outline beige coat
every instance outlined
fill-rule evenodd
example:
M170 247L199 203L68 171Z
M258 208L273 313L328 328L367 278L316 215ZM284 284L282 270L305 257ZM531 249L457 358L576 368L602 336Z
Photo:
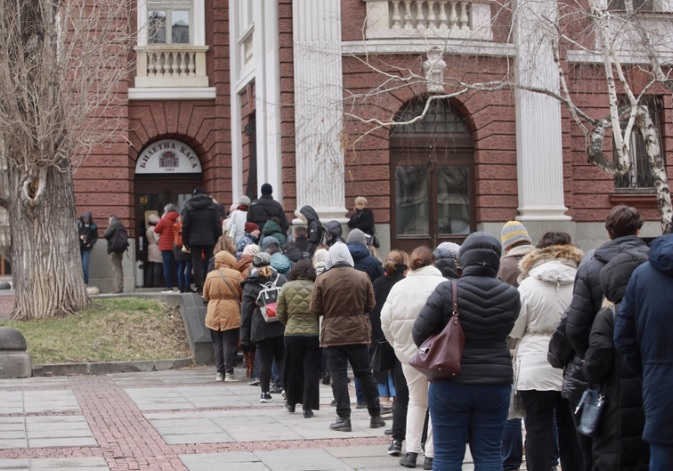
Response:
M203 296L208 302L205 324L209 329L224 331L239 328L241 323L240 304L242 293L241 283L242 275L236 268L236 258L228 252L222 251L217 254L215 260L215 269L208 274L204 283Z

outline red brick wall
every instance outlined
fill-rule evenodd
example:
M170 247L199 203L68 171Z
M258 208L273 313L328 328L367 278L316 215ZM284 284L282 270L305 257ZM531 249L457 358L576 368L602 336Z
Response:
M293 212L296 207L296 176L295 167L296 159L294 130L295 126L294 111L294 85L292 15L292 0L279 0L278 5L279 27L280 86L281 118L281 146L283 193L283 199L281 203L285 209L288 220L293 218Z

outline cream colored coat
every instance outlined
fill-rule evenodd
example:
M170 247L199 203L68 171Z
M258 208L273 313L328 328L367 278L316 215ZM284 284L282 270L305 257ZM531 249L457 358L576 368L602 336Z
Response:
M522 281L519 286L521 302L521 311L510 335L512 339L520 339L517 346L514 361L515 382L517 390L561 391L563 370L552 367L547 361L547 352L551 336L559 324L561 316L572 300L574 280L578 265L583 255L581 251L571 246L552 246L542 249L535 249L523 258L520 263Z
M399 281L393 286L381 311L381 326L384 334L389 343L394 349L397 357L401 363L408 364L410 360L418 350L412 338L412 329L415 321L430 295L440 283L447 281L438 269L433 266L427 266L416 270L410 270L405 279Z

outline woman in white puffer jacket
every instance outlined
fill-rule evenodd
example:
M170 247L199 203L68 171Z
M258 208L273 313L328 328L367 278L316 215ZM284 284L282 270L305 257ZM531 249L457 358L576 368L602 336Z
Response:
M421 245L412 252L410 263L406 278L400 281L393 286L381 311L381 325L384 334L402 365L409 391L409 401L406 425L406 454L399 463L407 467L414 467L418 455L421 451L421 439L428 403L428 381L426 376L408 364L418 350L412 338L412 328L421 310L425 305L428 298L439 284L447 281L439 270L434 266L435 258L431 249ZM428 424L428 434L425 446L425 458L424 469L431 469L434 454L432 436L431 419Z
M541 470L548 471L551 458L554 415L557 421L561 467L565 469L582 469L582 457L568 401L561 396L562 370L552 367L547 360L547 353L551 336L560 322L561 316L572 300L574 279L584 252L571 245L571 237L563 232L547 232L536 247L520 260L519 290L521 301L521 311L510 335L512 339L518 340L514 361L515 388L523 401L526 412L526 465L528 470L535 471Z

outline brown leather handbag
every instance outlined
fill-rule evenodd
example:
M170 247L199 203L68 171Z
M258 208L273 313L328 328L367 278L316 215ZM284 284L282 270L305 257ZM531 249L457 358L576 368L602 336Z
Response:
M409 364L427 376L430 381L435 381L450 378L460 373L464 346L464 334L459 319L457 282L449 281L452 285L453 301L453 309L452 316L447 324L441 332L427 338L422 344L414 357L410 360Z

